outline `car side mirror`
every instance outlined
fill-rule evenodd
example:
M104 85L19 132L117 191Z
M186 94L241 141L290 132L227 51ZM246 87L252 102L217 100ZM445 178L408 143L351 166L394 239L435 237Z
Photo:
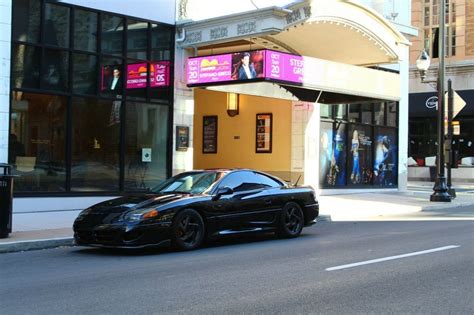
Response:
M225 186L227 187L222 187L218 189L217 193L212 197L212 200L215 201L219 200L223 195L230 195L234 193L233 189L229 187Z

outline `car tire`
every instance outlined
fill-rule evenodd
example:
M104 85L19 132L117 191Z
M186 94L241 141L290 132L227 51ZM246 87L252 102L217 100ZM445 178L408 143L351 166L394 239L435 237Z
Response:
M177 214L172 226L171 235L171 240L173 246L180 250L192 250L198 248L202 243L204 239L205 233L205 227L204 222L200 214L196 211L192 209L185 209Z
M277 234L279 237L286 238L294 238L300 235L304 225L304 214L301 208L297 203L293 202L287 202L284 206L281 212Z

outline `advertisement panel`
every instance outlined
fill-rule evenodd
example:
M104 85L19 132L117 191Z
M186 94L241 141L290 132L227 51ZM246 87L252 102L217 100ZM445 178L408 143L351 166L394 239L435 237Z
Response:
M126 83L126 89L132 89L145 88L147 85L147 63L127 64ZM150 63L150 87L162 87L169 86L170 80L170 61L158 61L156 62ZM102 67L101 82L101 91L119 89L121 85L120 77L121 73L119 65L107 65ZM122 94L119 91L118 94Z
M302 56L268 50L258 50L254 51L247 51L227 54L188 58L186 70L188 86L212 84L215 83L231 83L262 79L266 80L281 81L299 84L303 83L303 74L304 62Z

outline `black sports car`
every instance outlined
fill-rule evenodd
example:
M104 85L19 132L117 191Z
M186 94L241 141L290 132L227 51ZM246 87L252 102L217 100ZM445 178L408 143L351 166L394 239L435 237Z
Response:
M100 203L82 211L74 222L74 236L77 245L108 247L134 248L160 245L166 241L182 250L198 248L205 239L236 233L275 231L279 236L289 238L298 236L304 226L313 225L320 210L312 187L292 187L275 177L258 171L242 169L236 170L204 170L185 172L171 178L154 188L152 192L137 196L127 196Z

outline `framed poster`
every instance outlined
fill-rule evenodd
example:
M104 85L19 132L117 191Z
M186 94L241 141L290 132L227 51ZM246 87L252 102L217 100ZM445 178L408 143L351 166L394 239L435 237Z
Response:
M176 151L187 151L187 150L189 146L189 127L185 126L176 126Z
M272 115L273 114L269 113L256 114L256 153L272 153Z
M217 134L218 120L218 116L203 116L203 142L202 153L217 153Z

